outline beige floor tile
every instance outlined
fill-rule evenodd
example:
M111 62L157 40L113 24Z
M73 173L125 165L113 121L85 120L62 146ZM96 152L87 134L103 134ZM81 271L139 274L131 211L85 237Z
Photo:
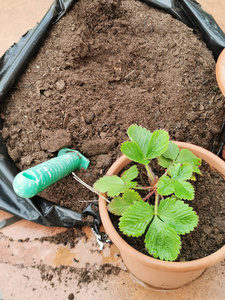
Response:
M6 50L7 50L15 43L19 41L20 37L24 34L30 29L31 29L39 22L40 22L43 17L53 2L53 0L0 0L0 8L1 6L0 15L0 29L1 27L0 34L0 56L2 56Z

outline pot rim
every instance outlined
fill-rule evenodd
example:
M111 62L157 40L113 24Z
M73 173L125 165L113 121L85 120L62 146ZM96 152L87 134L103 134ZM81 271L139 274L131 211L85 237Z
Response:
M216 64L216 77L218 85L223 95L225 96L225 49L223 49L219 56L219 57Z
M106 201L101 197L99 197L99 207L101 219L104 227L107 233L110 232L109 236L117 247L124 252L132 252L136 258L144 264L148 266L148 265L156 269L162 269L167 270L174 271L178 270L184 272L190 271L194 271L207 268L214 265L225 258L225 245L221 248L208 256L195 260L184 262L177 262L163 261L141 253L132 247L121 238L112 224L108 213ZM211 152L199 146L194 145L189 143L181 142L175 142L181 149L184 148L191 150L197 156L203 159L218 171L225 177L225 162L217 156ZM120 158L115 161L108 171L106 175L111 175L116 174L130 162L131 162L124 154Z

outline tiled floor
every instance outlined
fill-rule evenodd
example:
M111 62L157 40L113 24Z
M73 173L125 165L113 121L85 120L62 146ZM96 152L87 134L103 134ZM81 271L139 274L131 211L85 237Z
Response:
M0 0L0 8L1 6L0 15L0 55L1 57L4 53L10 46L19 41L20 37L37 24L37 22L40 22L44 15L47 11L54 0L31 0L33 1L25 0Z
M191 284L176 290L170 291L157 291L137 282L137 281L126 269L119 255L118 249L113 245L106 244L101 252L95 237L90 228L86 227L83 229L86 234L86 238L81 238L73 249L64 245L51 244L47 241L42 243L37 239L44 236L51 236L66 230L61 228L50 228L32 223L24 220L22 220L12 225L4 228L0 232L0 295L2 294L4 300L28 300L51 299L58 300L69 299L69 295L73 294L75 299L79 300L88 299L103 299L111 300L116 299L120 300L127 299L134 300L138 299L173 300L187 300L191 299L218 300L224 299L225 295L225 279L224 270L225 262L222 262L211 268L205 271L203 275ZM109 276L106 271L104 278L100 276L93 280L93 272L100 272L98 269L106 264L111 264L120 268L120 273L116 272ZM91 278L89 283L82 283L83 269L88 266L90 272L87 276ZM0 221L9 218L11 215L3 212L0 215ZM72 267L81 270L79 273L71 271L68 267ZM60 266L66 266L60 271Z
M116 299L121 300L125 299L134 300L138 299L173 300L179 299L186 300L218 300L225 299L225 265L224 261L209 269L196 281L182 288L171 291L157 291L137 282L133 276L127 271L120 257L117 249L114 245L110 246L106 244L104 250L101 251L95 237L90 228L83 228L87 238L81 238L73 249L66 245L51 244L46 241L42 243L37 239L44 236L51 236L66 230L62 228L49 228L22 220L0 230L0 300L27 300L52 299L57 300L76 299L80 300L97 299ZM0 0L1 9L0 14L0 56L29 29L34 27L41 19L51 4L53 0ZM199 0L205 10L213 15L225 33L225 4L224 0ZM106 272L104 277L100 276L100 268L108 263L120 268L120 273L115 267L115 272L111 275ZM0 222L12 216L10 214L0 211ZM85 275L90 279L88 283L82 283L81 277ZM85 274L83 267L88 267L91 272ZM60 269L60 265L65 267Z

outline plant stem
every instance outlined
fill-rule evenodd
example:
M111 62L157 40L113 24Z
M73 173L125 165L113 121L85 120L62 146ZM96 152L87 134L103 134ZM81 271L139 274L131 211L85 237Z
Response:
M155 178L155 176L151 168L151 167L148 166L150 165L145 165L146 170L149 178L151 182L154 182Z
M156 191L155 194L155 204L154 211L154 215L157 215L158 206L159 200L159 195Z
M155 189L153 190L149 193L148 194L143 200L144 201L145 201L151 197L155 192L156 190Z
M152 187L148 186L142 186L144 187L140 186L138 187L134 187L134 189L141 190L152 190Z

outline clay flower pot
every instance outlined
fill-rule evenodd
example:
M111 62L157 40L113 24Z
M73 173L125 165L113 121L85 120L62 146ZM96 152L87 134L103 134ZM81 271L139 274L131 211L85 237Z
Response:
M225 96L225 48L221 53L217 61L216 66L216 76L219 87L224 96Z
M178 288L189 283L200 276L206 268L209 268L225 258L225 246L214 253L206 257L197 260L185 262L174 262L162 261L143 254L139 252L126 243L120 236L115 229L112 224L108 213L106 201L100 197L99 206L100 214L103 225L110 238L120 251L122 257L128 269L140 280L154 287L162 289L171 289ZM176 142L180 149L185 148L190 150L197 156L201 158L225 176L225 162L212 153L198 146L181 142ZM113 164L107 173L107 175L111 175L118 174L130 161L124 154Z
M225 96L225 48L221 53L217 61L216 66L216 77L218 85L223 95ZM222 155L223 159L225 159L225 145L223 148Z

